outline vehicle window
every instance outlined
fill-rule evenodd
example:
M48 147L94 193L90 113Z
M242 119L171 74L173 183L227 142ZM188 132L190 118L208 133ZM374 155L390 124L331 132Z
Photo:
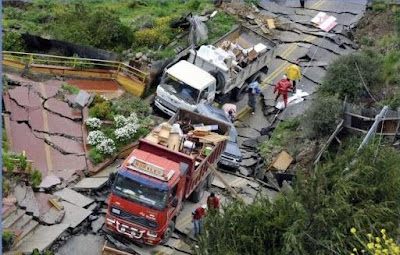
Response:
M136 181L130 179L121 175L118 175L114 184L113 188L113 192L125 198L134 202L139 202L144 203L156 209L161 210L165 208L167 197L167 192L158 190L153 188L151 188Z
M174 197L175 197L177 193L177 189L178 185L177 183L174 188L171 190L170 197L170 203Z
M192 104L197 104L199 96L200 91L182 82L177 80L172 77L168 76L163 87L168 91L180 98Z

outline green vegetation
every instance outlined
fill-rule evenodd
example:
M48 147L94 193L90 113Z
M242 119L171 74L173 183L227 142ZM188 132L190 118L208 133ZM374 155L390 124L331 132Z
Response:
M23 45L18 32L28 32L32 34L65 41L82 45L86 45L113 51L120 53L131 48L133 53L140 52L150 52L151 56L156 59L174 57L173 49L178 46L187 47L187 35L182 37L173 45L168 45L183 31L178 28L170 28L171 23L190 13L198 15L204 12L211 13L214 8L212 2L208 0L192 0L183 2L179 0L164 1L138 0L105 0L60 2L47 0L36 0L19 8L9 6L3 7L3 28L10 32L3 36L3 49L18 51L23 51ZM211 21L206 22L209 32L208 36L210 42L231 30L236 22L235 18L220 11Z
M14 232L8 230L4 230L2 233L2 245L5 251L6 251L10 248L14 241L15 237L15 236Z
M279 195L272 204L266 197L259 196L253 204L246 205L239 201L235 201L225 206L223 213L210 215L205 219L206 233L199 238L200 254L332 254L346 254L358 243L351 237L350 228L355 227L361 234L378 233L381 228L385 228L394 235L398 235L400 216L398 198L400 194L400 173L397 168L400 163L400 156L396 150L376 144L369 145L358 154L356 152L359 141L355 141L340 151L336 158L329 160L324 164L319 166L310 176L299 174L293 192L287 195ZM385 169L384 175L381 169Z
M212 43L220 37L229 32L237 22L237 19L234 17L222 12L219 12L213 19L206 22L206 24L208 28L208 43Z
M381 57L371 51L364 51L354 54L342 56L331 64L328 69L320 90L325 94L333 95L337 94L341 100L347 97L347 100L354 102L358 102L362 99L369 96L364 94L365 88L363 84L363 79L366 86L373 92L376 90L381 89L382 85L382 80L381 76L382 70L382 62ZM360 74L358 71L359 68Z
M42 173L40 172L41 171L36 169L30 172L30 180L32 183L32 187L34 188L39 186L42 180Z
M12 31L3 32L2 44L3 50L8 51L18 51L22 52L25 51L25 43L20 33L10 30Z
M341 101L334 97L318 96L313 102L311 106L307 111L305 116L302 120L304 127L303 127L308 137L313 139L317 138L321 138L329 135L333 132L338 122L341 118L343 114L343 109Z
M62 89L70 94L74 94L75 95L79 94L80 89L78 87L71 85L67 84L63 84L61 87L61 89Z
M117 100L107 100L97 94L94 99L89 111L89 116L92 118L96 118L99 120L92 121L92 124L86 123L90 131L99 132L92 138L88 138L88 143L92 145L89 154L91 160L95 165L103 161L108 157L113 155L127 145L146 135L150 132L149 128L154 124L153 120L149 118L151 111L150 106L140 99L128 94L125 95ZM109 147L115 147L115 150L107 154L102 151L98 146L98 143L93 144L89 141L96 141L99 136L104 139L104 138L112 140L113 146L106 146ZM101 119L104 123L100 123ZM97 121L99 125L95 124Z

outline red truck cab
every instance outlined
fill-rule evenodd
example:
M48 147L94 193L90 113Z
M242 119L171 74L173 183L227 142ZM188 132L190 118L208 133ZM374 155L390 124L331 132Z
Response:
M105 224L106 228L113 234L122 235L133 241L153 245L164 243L168 240L174 231L176 218L179 214L184 200L191 197L194 202L199 202L206 185L212 180L208 167L208 163L212 164L218 162L226 144L226 140L214 144L212 151L208 155L196 156L177 151L145 139L140 139L138 148L131 153L120 166L116 174L111 179L112 184ZM229 125L182 109L176 115L198 119L199 122L208 124L217 122L220 134L229 134ZM179 119L175 116L171 122Z

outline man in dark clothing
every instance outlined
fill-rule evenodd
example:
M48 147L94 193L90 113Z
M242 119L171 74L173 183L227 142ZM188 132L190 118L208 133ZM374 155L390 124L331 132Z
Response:
M216 197L214 192L212 192L208 198L207 201L207 206L210 211L214 210L217 211L219 210L219 198L217 196Z
M305 0L300 0L300 4L303 9L305 5Z
M248 93L249 100L248 101L248 105L252 110L252 114L254 115L255 113L257 101L258 96L261 94L260 83L261 83L261 79L259 76L255 81L249 84Z

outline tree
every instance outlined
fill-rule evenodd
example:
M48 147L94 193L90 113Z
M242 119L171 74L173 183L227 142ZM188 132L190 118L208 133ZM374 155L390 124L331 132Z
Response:
M364 97L368 97L362 79L364 80L365 84L372 92L376 89L381 88L382 82L381 76L382 68L382 58L378 55L370 51L364 51L340 57L329 66L321 88L321 91L326 94L333 95L338 95L340 99L344 99L346 96L349 101L358 101ZM361 75L361 78L358 71L359 68Z
M303 121L304 125L304 129L308 137L313 138L318 138L326 136L332 133L337 125L339 120L343 116L343 111L341 101L334 96L318 96L313 102L311 106L307 111Z
M400 156L394 149L386 147L378 148L376 144L368 145L357 155L357 141L341 151L338 156L317 167L312 176L308 177L304 174L299 174L293 193L285 196L281 195L272 203L263 197L258 197L252 205L246 205L240 202L234 202L224 206L224 212L220 214L207 216L205 227L206 231L199 241L199 254L339 254L347 254L356 244L349 231L353 227L360 230L360 234L373 233L378 233L381 228L386 229L395 235L399 232L398 227L400 215L398 200L400 193L400 173L397 168L400 163Z
M51 27L50 34L56 39L78 44L91 46L111 50L120 50L128 47L132 44L131 35L132 33L129 28L121 23L117 14L111 10L105 9L92 10L85 4L81 2L72 3L67 5L56 13L55 20Z
M25 49L25 43L20 33L16 31L12 30L8 31L3 33L3 40L2 42L3 50L8 51L12 51L23 52Z

